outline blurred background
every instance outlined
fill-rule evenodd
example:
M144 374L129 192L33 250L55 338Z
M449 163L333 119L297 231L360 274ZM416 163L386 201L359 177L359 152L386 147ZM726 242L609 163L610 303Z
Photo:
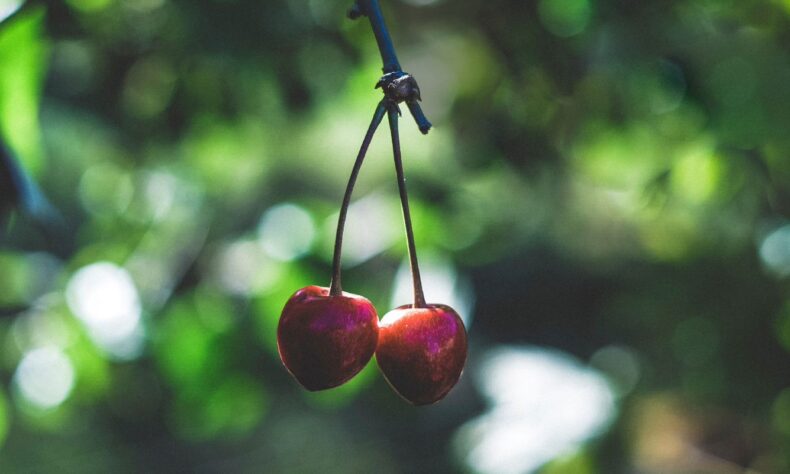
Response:
M403 67L420 81L425 112L436 128L423 137L407 114L402 123L404 157L427 298L456 307L468 325L471 351L459 386L439 405L415 409L393 394L372 362L357 378L338 389L315 394L304 391L286 373L277 356L275 331L282 305L295 290L310 284L327 286L337 211L348 174L380 93L373 90L382 68L369 23L344 18L352 0L68 0L37 3L0 0L0 133L24 170L63 217L55 223L18 208L4 214L0 243L0 472L94 472L581 473L790 473L790 2L786 0L394 0L382 2ZM406 251L387 128L376 136L351 205L344 256L344 289L371 298L380 314L411 300Z

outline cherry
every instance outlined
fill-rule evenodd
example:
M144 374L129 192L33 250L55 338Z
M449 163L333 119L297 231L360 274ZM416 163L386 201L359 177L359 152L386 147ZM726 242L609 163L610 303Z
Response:
M277 336L280 357L288 371L308 390L315 391L339 386L349 380L365 367L376 349L379 332L377 313L371 302L364 297L344 292L339 295L331 295L328 287L308 286L297 291L286 303L279 321Z
M356 159L349 179L339 213L332 268L332 279L329 287L308 286L297 291L284 306L278 325L278 350L284 365L300 384L311 391L322 390L338 386L349 380L365 367L375 351L379 331L377 313L370 301L361 296L343 292L341 285L341 258L343 235L348 208L355 183L372 138L386 111L385 105L380 104L375 112Z
M467 338L464 324L456 312L447 305L431 304L423 307L408 305L401 306L387 313L381 320L376 358L379 368L393 389L406 400L416 405L427 405L438 401L445 397L458 381L465 364L467 353Z
M376 355L378 366L393 389L406 400L416 405L431 404L444 398L459 380L467 356L467 338L464 324L456 312L448 306L437 304L426 304L420 275L402 160L398 129L398 111L396 105L389 104L388 111L396 173L404 220L413 283L414 303L396 308L385 315L380 322L379 340Z

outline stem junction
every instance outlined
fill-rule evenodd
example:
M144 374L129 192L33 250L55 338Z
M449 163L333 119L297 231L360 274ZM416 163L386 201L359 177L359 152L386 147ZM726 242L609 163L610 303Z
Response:
M376 39L383 63L383 70L385 74L379 82L380 85L391 74L410 77L416 89L416 82L413 77L403 71L399 62L387 27L378 0L356 0L349 12L349 18L354 19L364 16L368 17ZM419 104L420 98L419 94L405 99L408 107L421 132L426 135L432 126L424 114Z

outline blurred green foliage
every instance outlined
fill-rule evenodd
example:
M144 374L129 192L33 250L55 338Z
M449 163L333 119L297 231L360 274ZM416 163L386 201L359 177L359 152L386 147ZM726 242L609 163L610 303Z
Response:
M72 0L26 5L0 23L0 134L65 218L66 229L50 234L20 217L2 229L0 255L0 472L492 472L490 461L515 459L506 472L580 473L613 472L787 472L790 464L790 1L681 0L632 2L620 0L395 0L382 2L403 66L420 81L425 111L436 127L424 138L406 115L401 131L418 247L426 262L426 296L465 310L472 344L467 373L447 401L415 410L393 395L372 363L348 385L322 393L306 393L291 380L278 360L275 335L281 306L296 289L311 284L328 285L337 208L350 167L378 98L379 56L368 24L344 18L349 2L306 0ZM449 449L460 429L498 406L486 392L485 354L505 347L546 346L570 354L609 383L617 412L604 430L545 458L529 451L526 435L515 430L498 442L481 430L481 445ZM344 288L370 298L382 315L401 300L405 249L387 133L374 139L349 215ZM527 372L511 381L540 394Z
M10 146L17 150L23 163L29 171L36 174L42 171L44 157L41 148L41 130L38 117L40 97L46 70L49 51L48 41L42 30L45 11L38 9L31 13L4 26L0 34L0 130Z

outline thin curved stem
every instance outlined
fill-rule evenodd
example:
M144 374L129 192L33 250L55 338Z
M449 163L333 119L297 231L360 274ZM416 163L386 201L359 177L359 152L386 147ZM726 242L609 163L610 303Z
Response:
M339 214L334 250L332 273L332 277L330 285L330 295L334 296L338 296L342 294L341 278L341 259L343 235L348 209L355 184L358 175L372 139L386 112L385 102L383 99L377 107L361 146L352 170L347 186Z
M403 167L402 160L399 137L398 124L399 111L397 105L393 103L389 103L387 109L392 141L395 166L406 232L411 271L413 282L414 304L414 308L422 308L426 306L419 268L413 229L411 220L406 183Z

